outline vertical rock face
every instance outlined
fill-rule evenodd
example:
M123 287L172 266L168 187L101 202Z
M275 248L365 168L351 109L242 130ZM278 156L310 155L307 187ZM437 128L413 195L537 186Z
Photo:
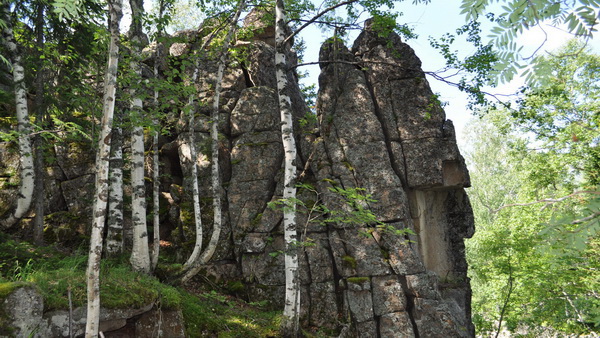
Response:
M394 34L381 38L368 23L350 50L332 38L321 47L320 58L322 62L316 115L307 108L297 85L291 91L299 151L298 231L301 239L300 274L303 325L349 336L372 337L469 337L475 334L470 318L470 292L463 240L473 234L473 215L464 187L469 187L469 175L456 145L454 129L431 90L413 50ZM240 280L245 287L245 296L251 300L270 300L275 307L283 309L284 285L282 207L268 207L282 198L283 159L274 68L274 48L268 35L260 34L254 40L238 42L236 54L247 56L244 62L231 62L226 71L220 105L220 157L223 192L224 225L218 250L204 273L226 281ZM161 222L162 239L182 244L185 238L192 208L189 184L191 169L188 119L180 108L170 113L171 135L161 139L162 202L165 208ZM171 53L161 64L161 72L166 72L196 52L202 57L197 102L199 108L195 127L198 171L204 215L205 234L211 233L210 192L210 111L217 65L206 53L197 50L202 34L193 30L180 33L180 41L164 48ZM63 171L65 177L87 177L90 161L73 165L66 159L59 164L82 173ZM59 194L65 211L78 196L63 187ZM180 82L193 72L189 67L181 71ZM297 84L296 75L289 73L290 84ZM367 217L364 210L370 210L374 217ZM297 60L291 52L288 60Z
M463 188L469 186L469 176L457 147L452 123L446 119L437 99L430 89L413 50L394 34L381 39L368 23L350 51L334 38L324 44L320 53L322 69L319 81L320 90L317 105L318 131L313 135L312 146L303 148L303 157L309 159L310 175L306 178L316 186L318 200L332 210L340 207L340 196L330 188L363 189L376 201L368 201L367 206L384 225L376 228L371 224L327 222L325 226L308 228L307 237L315 239L317 245L306 250L308 276L306 291L309 301L309 324L317 326L335 323L336 318L325 319L316 313L336 313L341 318L350 318L359 335L396 337L401 336L473 336L473 328L470 318L470 289L466 273L463 239L472 235L474 228L471 208ZM411 229L415 235L398 236L393 229ZM329 298L323 294L336 293Z
M304 325L343 331L352 335L390 337L473 336L473 328L470 318L470 288L466 273L463 239L473 234L473 218L469 202L463 188L469 186L469 176L457 147L452 123L446 119L438 100L431 90L413 50L396 35L380 38L368 25L350 50L333 39L324 44L320 53L322 68L315 124L306 123L311 114L303 104L298 90L291 95L295 98L297 140L299 145L300 199L298 228L303 242L301 261L301 297ZM283 248L281 211L267 206L281 198L282 150L278 128L278 110L271 66L273 46L258 40L249 47L253 54L269 57L252 57L244 72L251 72L252 86L242 89L230 116L230 172L227 191L233 251L226 256L235 261L251 299L270 299L276 304L282 304L284 292L283 255L277 255ZM380 223L364 220L355 212L359 208L369 209ZM370 199L348 197L348 193L369 194ZM403 229L410 229L413 234L404 234Z

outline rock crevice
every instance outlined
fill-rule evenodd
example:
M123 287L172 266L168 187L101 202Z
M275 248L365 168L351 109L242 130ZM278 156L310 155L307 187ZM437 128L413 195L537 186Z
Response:
M470 186L469 175L457 147L453 127L429 86L414 51L395 34L381 38L369 22L350 50L334 38L327 41L320 50L321 69L320 86L315 113L306 107L294 73L288 74L299 154L297 161L300 182L306 186L298 192L298 232L303 241L299 262L303 325L350 336L369 337L472 337L475 333L470 317L470 292L463 240L473 234L473 214L464 188ZM285 282L283 256L276 254L284 249L281 209L268 207L282 198L283 156L274 67L274 48L267 35L251 41L239 41L234 48L248 56L244 64L230 63L225 72L219 124L224 216L219 248L205 273L217 281L240 281L244 286L243 296L251 301L268 300L277 308L283 308ZM161 182L164 209L160 237L183 249L186 238L193 238L193 229L190 225L191 203L188 120L178 107L168 114L172 134L161 139L160 161L165 174ZM49 213L69 211L77 215L78 224L87 224L85 189L71 189L68 184L93 188L92 161L85 157L63 156L67 151L56 148L60 163L48 177L49 193L63 196ZM203 60L197 85L198 117L195 122L201 202L206 211L211 207L210 181L210 112L216 61ZM161 72L201 53L195 53L200 32L188 31L180 34L181 42L159 47L169 51L161 62ZM203 214L206 234L211 232L212 223L210 211ZM191 69L180 69L180 82L191 77ZM289 59L293 64L297 58L289 51ZM9 158L1 150L0 158ZM367 210L373 217L364 217Z

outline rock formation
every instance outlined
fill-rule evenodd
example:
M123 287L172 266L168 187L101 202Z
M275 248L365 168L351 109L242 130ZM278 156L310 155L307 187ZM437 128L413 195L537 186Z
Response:
M321 69L316 114L308 109L297 86L291 94L296 115L299 183L305 184L299 191L298 230L304 242L300 255L302 316L303 325L349 336L373 337L469 337L475 334L470 317L470 291L463 241L474 232L472 211L464 188L469 186L469 176L455 141L454 129L429 86L415 52L395 34L381 38L368 23L350 50L333 37L323 45L320 52ZM274 70L274 49L268 36L236 44L237 53L248 56L244 62L232 62L226 71L221 98L221 171L224 193L224 230L221 235L221 244L211 264L202 273L223 281L240 281L244 286L244 296L252 300L270 300L275 307L283 309L284 284L283 245L281 209L268 205L281 199L283 158ZM161 138L161 170L165 173L162 188L165 210L162 214L163 239L181 244L191 209L188 183L191 165L189 152L187 119L178 110L170 113L171 135ZM48 183L49 212L71 213L85 220L87 210L81 205L85 191L67 188L77 180L90 188L93 158L72 165L73 156L60 160L66 146L56 144L56 152L59 158ZM209 117L213 94L212 85L217 63L206 55L201 63L196 134L202 200L210 206ZM170 46L170 56L161 65L163 71L189 56L202 38L201 33L186 31L182 41ZM361 208L372 212L378 222L352 219L353 212ZM345 191L371 196L357 200L344 196ZM210 234L211 216L205 211L205 231ZM298 83L292 71L289 80Z

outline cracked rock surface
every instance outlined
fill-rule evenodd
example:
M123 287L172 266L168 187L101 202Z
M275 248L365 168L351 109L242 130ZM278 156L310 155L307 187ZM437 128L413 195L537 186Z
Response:
M464 188L470 185L468 172L456 144L454 129L429 86L415 52L394 33L384 38L373 32L369 21L351 49L332 39L327 41L320 50L321 70L315 113L306 107L293 70L288 74L298 149L298 182L305 185L298 190L299 208L297 219L299 236L305 243L299 251L302 325L352 337L473 337L475 332L470 317L471 290L467 276L463 239L472 236L474 229L472 211ZM235 46L239 55L249 54L246 62L230 62L226 70L220 103L220 157L224 220L219 247L211 263L202 274L218 281L243 283L244 289L240 294L251 301L269 300L275 308L283 309L284 279L283 255L279 254L284 248L281 210L267 206L282 197L283 157L275 81L274 50L268 35L263 34L251 41L239 41ZM181 244L194 235L189 232L191 208L191 165L188 118L180 108L169 113L170 134L160 139L161 185L162 200L161 239ZM89 207L85 202L86 189L72 189L75 184L93 189L92 161L83 156L75 157L57 144L58 163L48 175L47 213L70 212L81 216L81 224L86 224ZM210 182L210 110L212 106L216 62L203 55L197 89L196 148L199 152L197 163L205 234L210 234L212 225ZM161 73L190 56L203 38L199 32L185 31L188 42L163 47L171 52L161 63ZM360 208L370 210L379 222L347 218ZM349 201L343 193L349 191L371 195L368 199ZM191 77L191 69L182 69L181 81ZM288 60L298 60L291 51ZM8 158L5 152L0 151L0 158Z

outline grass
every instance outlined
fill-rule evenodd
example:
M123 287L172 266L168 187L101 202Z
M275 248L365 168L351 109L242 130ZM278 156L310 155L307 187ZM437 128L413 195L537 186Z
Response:
M187 337L203 337L207 336L230 337L270 337L277 336L281 319L281 311L266 311L258 307L250 305L240 300L212 292L197 296L181 290L183 297L182 307Z
M157 278L136 273L129 268L126 256L113 259L105 259L102 263L100 294L102 307L109 308L139 308L158 301L162 309L180 309L183 314L186 336L191 337L213 336L218 337L277 337L281 318L281 311L270 311L260 305L247 303L234 297L221 294L214 290L193 294L181 288L161 283ZM0 267L0 301L19 287L31 285L37 288L44 298L45 311L60 309L65 310L69 309L68 296L70 291L74 307L86 306L86 278L87 256L82 254L66 256L57 251L46 248L39 249L24 242L20 242L4 237L0 239L0 257L6 259ZM6 319L0 312L0 326L4 327ZM4 334L11 334L0 330Z

